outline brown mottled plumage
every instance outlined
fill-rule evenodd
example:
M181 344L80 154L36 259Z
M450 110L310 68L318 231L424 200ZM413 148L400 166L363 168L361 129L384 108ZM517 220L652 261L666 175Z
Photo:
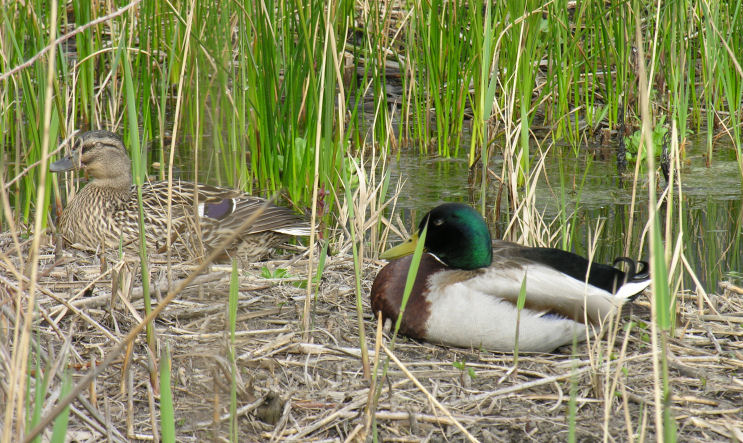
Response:
M70 155L52 164L49 170L56 172L83 168L92 180L69 201L58 222L58 228L67 243L87 250L118 249L120 244L128 250L138 248L139 236L138 218L139 214L136 190L132 185L130 160L122 141L116 134L106 131L90 131L82 134ZM290 236L304 236L310 233L309 224L289 209L266 203L264 199L251 196L237 190L174 180L172 188L171 209L171 252L186 249L194 256L211 250L252 215L263 208L256 220L225 249L225 254L248 260L265 258L273 248ZM150 251L163 252L166 246L168 182L147 182L142 187L142 195L146 244Z

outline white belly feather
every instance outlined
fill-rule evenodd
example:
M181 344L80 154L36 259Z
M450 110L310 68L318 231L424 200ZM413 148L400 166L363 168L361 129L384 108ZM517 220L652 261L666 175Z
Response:
M552 302L582 309L586 307L602 316L608 315L624 302L624 298L584 283L549 267L537 264L532 264L525 268L490 269L476 277L453 283L447 271L432 276L429 281L428 300L432 309L426 325L427 340L463 347L481 348L507 352L513 351L516 338L516 322L518 311L515 304L518 297L525 271L527 276L526 291L528 300L545 306ZM586 339L586 328L584 324L554 315L543 316L541 312L524 308L520 314L519 339L519 349L523 351L549 352L560 346L571 343L574 336L579 342Z

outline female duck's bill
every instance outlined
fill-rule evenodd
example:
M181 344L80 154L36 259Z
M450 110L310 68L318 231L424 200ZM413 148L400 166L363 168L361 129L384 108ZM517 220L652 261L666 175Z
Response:
M470 206L451 203L438 206L424 216L418 228L419 233L427 225L424 250L410 297L404 310L400 333L411 337L454 346L481 348L507 352L514 350L516 338L516 320L519 316L519 349L523 351L549 352L576 339L580 341L619 307L642 292L650 283L647 263L620 257L613 264L626 263L627 270L623 271L614 266L593 263L573 253L551 248L532 248L500 240L492 242L485 220ZM383 268L375 279L371 293L371 302L374 313L395 322L399 314L411 257L398 258L414 250L418 237L417 232L407 241L383 254L382 258L395 259ZM516 305L524 279L526 295L524 309L519 313Z

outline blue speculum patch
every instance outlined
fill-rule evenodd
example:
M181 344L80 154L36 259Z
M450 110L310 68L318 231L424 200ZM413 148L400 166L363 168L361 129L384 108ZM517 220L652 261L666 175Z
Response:
M218 203L213 203L205 204L204 215L210 218L220 220L233 212L234 208L234 203L233 199L229 198L225 199Z

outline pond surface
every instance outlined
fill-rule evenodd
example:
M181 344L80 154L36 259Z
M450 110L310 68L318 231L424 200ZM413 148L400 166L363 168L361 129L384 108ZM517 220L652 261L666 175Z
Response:
M681 173L682 191L681 205L683 210L679 218L679 204L672 207L672 238L683 232L685 257L707 292L715 290L719 281L726 280L739 284L743 281L743 267L741 257L741 244L743 240L743 225L741 176L732 145L723 143L716 144L710 168L706 166L706 151L703 137L696 137L687 145ZM572 251L586 256L590 238L594 238L598 219L605 223L599 233L596 261L610 263L616 257L624 254L632 194L631 178L620 180L616 172L615 155L609 155L606 161L584 151L576 157L569 148L560 153L556 151L549 153L545 162L545 171L540 178L536 192L536 206L548 225L560 216L561 203L560 180L560 154L566 188L565 197L566 214L574 216L574 232L568 243ZM407 226L412 226L424 212L442 202L449 201L471 202L480 190L471 188L468 179L469 170L466 159L424 158L414 151L401 153L390 162L393 183L400 176L405 182L397 205ZM646 173L641 173L642 179L638 186L631 230L630 255L637 256L648 215ZM497 237L508 227L509 215L502 209L502 214L492 227ZM503 157L495 157L491 163L492 170L500 175ZM684 288L695 289L692 278L685 271ZM490 191L486 199L487 205L492 206L496 200L496 191ZM644 238L641 257L648 258L648 239ZM659 194L665 184L662 175L658 174ZM661 209L664 226L667 207ZM502 207L508 207L504 191ZM559 220L551 230L558 230Z
M647 174L643 172L637 188L631 228L628 216L631 207L633 162L629 166L630 171L621 179L617 176L615 154L611 148L591 153L584 149L576 156L570 148L553 147L546 157L544 171L538 181L536 192L536 207L553 233L559 229L561 213L560 169L562 168L566 185L565 212L572 220L573 231L566 241L567 249L586 256L599 222L604 222L596 240L595 261L609 263L619 256L648 258L648 239L643 234L648 217ZM713 152L711 166L707 166L705 136L696 136L687 144L681 172L682 191L681 212L677 203L672 206L671 237L675 239L682 231L685 257L706 291L715 291L720 280L729 280L738 285L743 284L743 188L733 145L719 141ZM393 184L401 177L404 185L396 207L408 229L416 224L423 213L443 202L457 201L474 204L479 195L479 184L474 189L469 182L469 170L466 158L445 158L421 156L417 149L405 149L389 157ZM501 237L506 230L511 217L504 189L499 218L493 223L492 230L495 237ZM214 175L213 159L204 157L198 179L205 183L225 184ZM497 198L497 183L490 187L486 199L487 206L492 210ZM503 158L496 154L489 167L497 174L501 174ZM187 151L175 164L193 164L192 152ZM688 272L684 272L683 289L696 289ZM665 185L662 175L658 172L658 196ZM663 206L660 212L664 229L668 207ZM625 253L628 233L631 229L629 253ZM561 247L562 239L557 237L551 246ZM177 171L176 176L181 172L187 177L194 171Z

